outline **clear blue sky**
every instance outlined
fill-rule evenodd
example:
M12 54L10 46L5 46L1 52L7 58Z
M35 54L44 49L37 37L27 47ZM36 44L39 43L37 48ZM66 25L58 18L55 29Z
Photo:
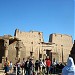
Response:
M32 30L39 31L43 32L44 40L46 42L47 42L49 38L49 34L53 33L57 33L68 34L72 36L73 38L74 39L75 39L74 32L75 34L74 27L74 1L72 0L0 0L0 36L3 36L5 34L9 34L13 36L14 34L15 29L17 28L21 30L22 31L28 31Z

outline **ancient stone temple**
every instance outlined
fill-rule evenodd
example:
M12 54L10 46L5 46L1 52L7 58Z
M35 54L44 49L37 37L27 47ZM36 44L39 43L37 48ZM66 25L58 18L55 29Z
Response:
M42 32L34 31L27 32L23 31L25 32L18 30L20 29L16 29L14 35L15 36L8 35L0 36L0 63L2 63L5 57L9 57L7 58L14 63L16 62L16 60L20 58L21 61L23 58L27 59L29 57L33 58L34 60L42 58L43 59L45 59L47 55L48 56L49 56L52 62L53 62L54 58L55 59L59 62L65 62L67 61L67 57L69 56L72 46L72 37L70 35L62 34L51 34L49 38L49 42L44 42L43 35L43 33Z
M75 64L75 39L74 42L71 52L70 56L73 57L74 61Z

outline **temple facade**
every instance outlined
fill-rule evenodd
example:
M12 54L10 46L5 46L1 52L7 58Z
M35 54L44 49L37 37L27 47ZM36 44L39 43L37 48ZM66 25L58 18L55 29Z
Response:
M57 52L58 54L58 56L59 62L66 62L68 57L69 57L70 53L71 50L73 45L72 36L64 34L60 34L54 33L55 34L51 34L49 38L49 42L54 43L55 43L55 48L54 52Z
M73 44L72 41L72 37L70 35L62 34L54 34L56 33L50 34L49 38L49 42L44 42L43 35L43 33L41 32L35 31L25 32L21 31L18 29L16 29L13 37L10 35L5 35L0 37L0 63L2 63L5 57L9 57L7 58L14 63L16 62L16 60L20 58L22 60L23 58L28 59L26 58L31 57L35 60L40 59L40 58L44 59L47 57L45 56L50 56L51 62L52 60L52 63L55 58L58 62L66 62L71 50Z

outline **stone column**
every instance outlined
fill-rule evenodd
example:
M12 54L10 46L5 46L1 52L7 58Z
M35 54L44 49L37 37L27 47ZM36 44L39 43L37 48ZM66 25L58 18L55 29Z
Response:
M18 40L16 45L17 55L18 60L19 59L21 55L21 49L20 51L21 47L21 42L20 41L22 40Z
M4 43L5 51L5 57L8 57L8 53L9 45L9 39L4 39Z
M19 59L21 54L20 49L18 51L18 59Z

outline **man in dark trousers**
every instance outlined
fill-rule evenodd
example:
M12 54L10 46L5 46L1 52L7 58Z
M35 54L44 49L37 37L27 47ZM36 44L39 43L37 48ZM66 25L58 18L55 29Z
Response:
M50 71L51 61L49 57L50 56L47 56L46 63L47 71L47 75L48 75Z
M32 75L34 73L32 72L33 66L32 59L30 59L28 58L25 64L26 75Z

